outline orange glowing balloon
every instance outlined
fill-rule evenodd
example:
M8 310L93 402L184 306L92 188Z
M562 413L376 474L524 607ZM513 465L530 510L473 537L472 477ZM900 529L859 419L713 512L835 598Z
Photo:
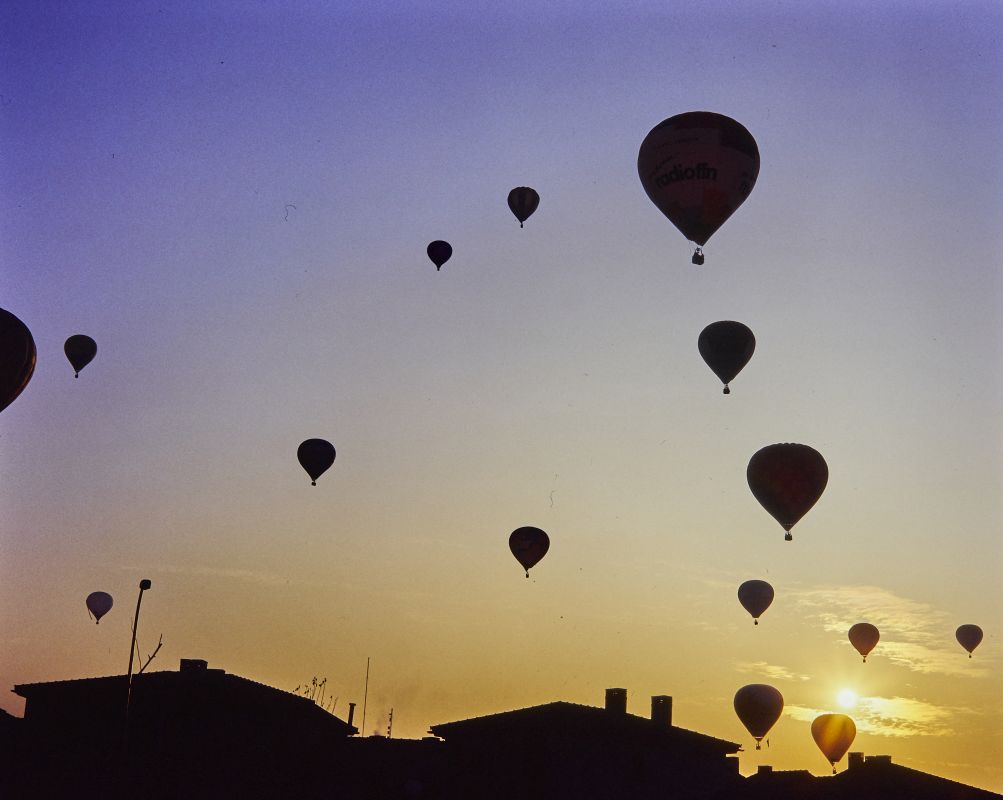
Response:
M811 732L817 746L833 767L833 774L836 772L835 765L846 753L854 740L856 732L855 724L851 718L842 714L823 714L815 719L811 725Z
M877 644L880 637L878 629L875 626L865 622L855 624L849 629L848 636L849 640L853 646L862 656L865 664L867 655L872 651Z

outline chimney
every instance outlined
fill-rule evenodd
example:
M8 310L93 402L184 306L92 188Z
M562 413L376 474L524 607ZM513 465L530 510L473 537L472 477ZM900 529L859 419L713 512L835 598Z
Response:
M759 765L757 769L757 775L768 775L773 773L773 766L769 765Z
M848 770L859 769L864 763L864 752L850 752L848 755Z
M660 726L671 727L672 723L672 696L661 695L651 697L651 718L653 722Z
M609 712L619 714L626 714L627 692L626 688L607 688L605 695L605 709Z
M182 673L206 672L208 667L207 661L200 659L180 659L180 664L179 671Z
M349 702L349 710L347 722L349 726L353 726L353 722L356 704L355 702Z
M891 765L892 761L892 755L876 755L867 757L866 761L868 764L879 765Z

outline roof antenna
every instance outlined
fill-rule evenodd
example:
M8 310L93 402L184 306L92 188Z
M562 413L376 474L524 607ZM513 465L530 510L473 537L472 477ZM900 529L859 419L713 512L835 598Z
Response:
M365 725L368 689L369 674L370 668L370 657L367 657L367 665L365 683L364 699L363 716L361 732L362 736L365 737Z

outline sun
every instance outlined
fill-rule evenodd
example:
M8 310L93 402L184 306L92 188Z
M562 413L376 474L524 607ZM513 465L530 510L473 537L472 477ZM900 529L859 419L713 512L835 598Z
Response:
M851 689L847 688L842 688L837 694L837 702L844 708L851 708L855 706L858 698L857 693Z

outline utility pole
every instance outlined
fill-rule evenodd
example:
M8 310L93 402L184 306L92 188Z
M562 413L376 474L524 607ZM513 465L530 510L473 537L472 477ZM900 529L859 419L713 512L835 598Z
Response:
M387 738L390 739L392 734L393 714L393 708L391 708L389 714L388 721L387 734Z

